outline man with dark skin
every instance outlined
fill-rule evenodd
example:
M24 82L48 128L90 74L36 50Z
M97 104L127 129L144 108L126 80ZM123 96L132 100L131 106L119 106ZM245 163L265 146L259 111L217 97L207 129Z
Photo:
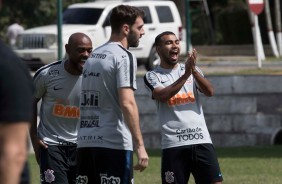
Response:
M79 111L80 91L83 65L89 56L92 50L92 43L90 38L83 33L74 33L69 38L68 42L65 46L65 49L68 56L65 60L54 62L39 69L34 76L34 82L36 90L35 96L37 103L41 98L42 100L40 111L40 121L37 128L37 118L35 115L30 134L37 161L40 167L41 179L41 183L55 183L59 184L64 183L75 183L76 163L77 125L79 118ZM37 110L37 105L34 109Z

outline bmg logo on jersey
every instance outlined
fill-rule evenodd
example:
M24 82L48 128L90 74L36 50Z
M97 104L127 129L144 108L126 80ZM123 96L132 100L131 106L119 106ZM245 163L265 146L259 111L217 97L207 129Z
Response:
M92 90L94 91L82 91L81 96L81 107L98 108L100 108L100 92L96 91Z

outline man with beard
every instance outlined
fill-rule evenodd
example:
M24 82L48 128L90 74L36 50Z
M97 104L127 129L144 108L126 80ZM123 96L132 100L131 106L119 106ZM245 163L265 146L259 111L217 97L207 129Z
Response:
M81 117L78 135L78 164L77 183L83 183L87 181L92 184L109 183L129 184L134 183L133 179L133 140L138 159L138 163L134 167L135 170L143 171L148 166L148 156L145 149L140 127L138 110L134 95L134 90L136 90L136 72L137 68L136 57L127 49L130 47L137 47L139 43L139 39L144 35L143 23L144 12L135 7L123 5L119 5L113 9L110 17L110 21L112 30L110 40L93 51L90 58L86 61L83 72L81 99Z
M155 39L156 49L160 57L161 62L159 66L153 70L146 73L144 80L146 86L152 94L152 98L156 101L160 123L162 139L162 157L161 172L162 184L187 184L189 179L190 173L192 173L196 183L214 184L218 184L222 183L222 176L214 148L206 124L202 108L199 99L199 91L207 96L211 96L215 93L211 83L206 79L201 71L196 65L197 54L195 49L188 53L188 60L184 63L179 63L178 59L180 51L179 41L173 32L167 32L160 33Z
M34 117L34 120L31 128L30 135L37 161L40 167L41 183L74 184L76 180L75 178L76 168L77 128L79 120L79 109L80 93L83 65L92 52L92 43L90 38L86 35L82 33L74 33L69 38L68 42L65 46L66 52L68 55L67 59L54 62L39 69L34 76L34 82L36 90L35 98L37 102L42 99L40 111L40 121L37 128L37 116ZM35 106L35 110L37 110L37 106Z

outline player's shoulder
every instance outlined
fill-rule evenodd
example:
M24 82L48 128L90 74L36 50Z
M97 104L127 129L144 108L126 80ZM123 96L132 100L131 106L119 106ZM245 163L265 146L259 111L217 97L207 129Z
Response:
M146 72L144 77L147 78L152 78L153 76L159 78L159 76L162 72L161 73L161 68L158 66L153 69Z
M63 65L63 61L59 60L61 61L56 61L44 66L43 66L36 71L33 78L35 79L36 78L39 76L52 76L59 75L60 71L62 67L61 66Z
M116 54L121 56L125 54L128 55L132 55L132 54L128 49L124 48L121 44L114 42L112 43L107 44L107 48L108 46L115 54L116 56Z

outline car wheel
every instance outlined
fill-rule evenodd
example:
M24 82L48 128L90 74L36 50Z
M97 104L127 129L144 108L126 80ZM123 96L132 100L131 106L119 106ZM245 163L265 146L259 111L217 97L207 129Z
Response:
M153 69L160 64L160 59L157 53L155 46L153 46L150 53L149 57L146 63L145 64L146 71L147 69L148 71Z

